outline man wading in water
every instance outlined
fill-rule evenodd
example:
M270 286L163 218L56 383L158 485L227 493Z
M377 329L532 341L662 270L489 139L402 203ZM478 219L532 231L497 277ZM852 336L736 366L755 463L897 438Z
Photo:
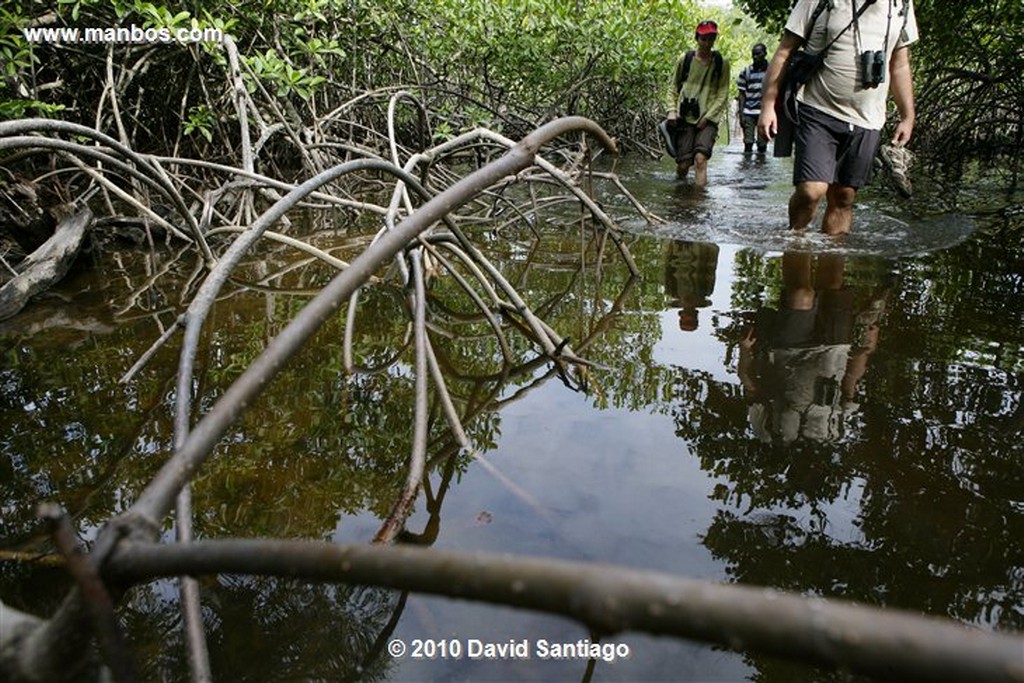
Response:
M857 190L868 183L886 119L886 92L891 92L900 118L890 143L901 152L913 131L915 114L909 46L919 38L912 0L798 0L786 25L784 35L772 59L765 78L758 133L770 141L780 130L776 102L781 95L779 83L795 52L803 45L810 54L823 54L823 61L797 95L797 120L795 137L794 190L789 202L790 228L803 229L809 226L823 197L827 201L821 230L830 236L849 233Z
M720 125L726 122L730 81L728 60L720 53L712 49L718 34L718 27L714 21L706 20L699 23L694 33L699 49L687 51L677 62L668 101L667 129L675 141L677 177L684 180L691 166L696 165L695 181L698 187L707 186L707 161L711 156Z
M738 92L737 103L743 137L745 155L750 155L756 142L758 155L765 155L767 147L767 140L758 136L756 132L757 121L761 110L761 97L763 82L768 65L766 45L757 42L752 48L752 63L743 69L737 78L737 88Z

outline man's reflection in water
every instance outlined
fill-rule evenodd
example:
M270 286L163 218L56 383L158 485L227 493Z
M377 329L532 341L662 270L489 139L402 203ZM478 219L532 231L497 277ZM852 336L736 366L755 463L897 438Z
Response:
M843 435L846 418L859 408L854 401L857 384L866 371L868 358L877 346L880 319L885 307L885 292L876 292L867 304L858 308L855 304L853 291L844 286L844 257L832 254L814 256L804 253L785 253L782 258L783 288L779 310L764 309L758 313L741 340L738 372L750 402L748 414L757 438L768 443L777 439L787 443L802 438L814 441L832 441Z
M714 290L719 250L718 246L713 243L694 241L674 240L666 243L666 252L664 260L665 290L668 306L679 308L679 328L684 331L692 331L698 328L698 309L711 305L710 297Z

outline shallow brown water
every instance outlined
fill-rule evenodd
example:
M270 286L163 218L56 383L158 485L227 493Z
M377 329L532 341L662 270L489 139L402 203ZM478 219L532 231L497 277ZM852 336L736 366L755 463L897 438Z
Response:
M406 540L448 549L477 550L605 562L714 580L754 584L949 617L987 629L1024 631L1024 400L1024 250L997 239L966 217L896 202L880 189L866 194L851 237L841 242L789 235L783 228L788 185L786 161L745 161L733 146L716 154L707 193L674 182L668 162L622 162L617 167L631 191L668 222L657 229L631 222L630 250L644 275L628 284L625 267L611 256L600 274L575 268L579 236L548 239L541 253L495 247L503 268L556 329L577 341L601 328L582 354L610 369L595 373L587 393L571 391L542 365L521 367L502 383L494 342L458 314L467 307L442 282L432 293L437 324L465 332L460 340L435 339L458 404L474 416L468 433L491 467L444 446L442 420L432 428L438 447L429 490L408 522ZM70 509L85 537L131 502L168 452L176 346L163 350L131 383L116 382L181 309L180 286L196 273L194 258L160 254L114 269L109 250L4 330L0 342L0 538L6 551L44 550L32 510L42 500L56 499ZM225 577L202 584L212 661L218 681L317 680L609 680L790 681L847 680L847 676L694 643L624 633L603 642L627 645L631 656L613 662L542 658L392 657L384 643L401 641L574 642L590 635L575 623L521 611L377 590L310 586L269 579ZM341 371L341 320L332 323L225 441L196 487L196 528L200 537L281 536L368 543L403 479L411 435L412 378L401 297L386 289L368 297L359 319L358 358L365 371L350 378ZM196 387L207 405L331 274L315 266L289 274L274 292L253 286L280 266L256 261L216 311ZM174 585L160 583L133 595L124 613L146 680L186 680ZM0 599L41 615L50 612L66 588L58 572L5 561L0 566ZM148 288L148 278L166 269L170 274Z

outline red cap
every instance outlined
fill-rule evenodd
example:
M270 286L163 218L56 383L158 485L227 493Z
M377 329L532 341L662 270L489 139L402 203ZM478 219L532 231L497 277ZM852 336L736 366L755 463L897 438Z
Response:
M690 309L681 309L678 314L679 320L679 329L682 331L695 331L698 327L698 310L691 308Z
M696 32L697 35L717 35L718 29L716 22L710 20L706 20L701 22L697 25Z

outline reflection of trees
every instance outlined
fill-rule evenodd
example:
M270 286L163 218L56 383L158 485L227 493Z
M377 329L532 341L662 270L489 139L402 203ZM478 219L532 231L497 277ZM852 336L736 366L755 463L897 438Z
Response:
M407 463L408 421L414 399L409 369L392 361L403 347L404 326L395 324L394 297L385 292L364 296L359 323L369 332L357 338L356 357L368 369L347 378L342 371L340 333L329 325L315 349L302 354L235 427L196 485L197 533L204 537L243 535L321 538L332 533L340 515L368 511L380 517L386 516ZM396 595L387 591L350 591L360 600L355 609L340 598L348 589L264 579L225 581L204 585L204 606L215 671L232 671L231 680L265 680L296 676L304 679L343 680L356 678L353 668L390 614ZM555 376L543 358L537 359L528 344L517 343L520 365L502 368L491 336L441 338L436 348L474 445L484 450L495 442L501 418L496 408ZM9 548L15 530L28 535L36 528L33 505L77 475L88 495L87 515L98 521L114 513L116 492L140 488L152 469L146 453L166 449L166 444L134 441L128 433L116 471L99 482L77 460L39 460L28 463L47 477L9 478L3 482L40 485L34 492L12 488L4 493L24 518L3 517ZM28 446L49 423L77 416L87 431L109 422L109 393L80 394L79 364L52 365L61 370L42 377L46 364L9 370L5 385L6 410L17 411L40 395L59 394L67 400L40 401L34 433L20 440L18 431L4 436L9 452L32 453ZM216 387L222 375L248 363L277 324L258 301L234 296L229 321L223 318L205 353L211 361L201 381ZM166 639L165 633L177 617L178 603L148 588L129 602L128 619L136 643L145 651ZM443 497L457 466L465 467L442 419L431 417L432 471L442 470L441 491L435 492L427 481L427 504L434 526L424 537L436 537L441 509L430 501ZM120 351L129 335L98 338L87 372L113 378L124 367ZM157 401L130 401L143 412L138 421L150 419L154 408L166 409L167 385L146 381L170 370L155 363L125 390L136 396L151 391ZM176 635L159 660L163 672L185 676L183 659L171 654L184 645ZM558 282L565 274L539 268L532 274L539 288L548 276ZM561 310L558 323L573 322L580 311L571 305ZM389 660L378 653L369 668L380 668ZM319 668L305 672L292 668L294 662ZM93 489L105 480L107 494L97 495ZM330 656L311 650L328 647ZM588 314L577 328L586 330ZM283 666L282 677L269 674ZM92 453L99 463L104 453ZM400 540L415 540L405 532ZM220 392L210 391L208 402Z
M538 368L548 364L570 387L586 386L588 369L572 344L534 310L550 317L576 278L535 309L488 258L458 224L495 221L485 196L507 194L501 205L510 207L517 173L529 170L524 183L552 181L560 199L572 198L581 233L599 265L624 262L631 273L637 272L614 221L579 184L580 168L590 155L584 145L558 159L575 159L563 169L539 154L541 147L570 132L590 132L605 149L615 149L610 137L590 120L572 117L549 123L517 144L488 130L474 131L414 156L407 167L400 166L396 140L390 139L391 162L379 157L323 163L314 174L261 211L247 188L236 215L245 228L230 225L209 230L209 219L229 224L213 205L223 197L212 192L200 223L181 196L199 194L184 175L169 171L98 132L71 124L26 121L5 125L4 136L38 126L56 137L75 134L110 144L120 161L78 143L39 136L40 145L107 161L165 197L189 228L205 264L182 285L183 312L166 328L160 314L174 316L176 306L143 308L160 329L158 339L120 379L128 385L153 372L164 345L183 329L173 391L168 401L164 384L158 403L172 406L173 425L160 424L157 451L171 454L158 467L116 491L90 558L76 562L70 522L62 520L59 547L78 583L50 623L4 609L0 661L6 676L65 677L83 664L93 618L100 627L99 644L116 678L131 677L132 662L120 650L114 606L121 590L98 576L114 547L127 539L155 541L173 508L176 540L187 545L195 533L322 537L333 531L337 511L367 508L386 520L374 540L387 544L400 533L426 477L429 449L449 453L433 463L449 463L445 477L452 477L453 447L474 448L464 423L494 409L501 386L513 381L529 386ZM360 241L350 264L307 241L271 230L293 209L313 198L357 207L371 217L372 242ZM495 344L449 348L444 363L478 395L474 405L451 391L438 361L436 338L458 340L465 331L449 332L442 317L429 315L427 290L442 270L456 281L501 342L501 362L495 365ZM207 679L206 631L197 583L188 570L180 573L182 613L193 677ZM505 153L492 162L477 154L481 167L451 175L441 160L466 146L492 146ZM259 260L282 250L276 244L299 250L312 278L278 262L271 267ZM547 203L531 187L516 222L531 223ZM132 293L121 314L131 310L170 268L160 268ZM387 206L374 204L377 174L395 182ZM551 271L584 271L576 254ZM50 478L36 486L35 497L51 497L56 484ZM261 309L243 295L249 288L268 293ZM243 130L244 173L251 175L252 161ZM409 100L425 115L424 107L409 93L399 93L391 101ZM515 349L507 345L505 329L520 331ZM487 444L497 426L479 419ZM26 405L23 395L6 407L11 414ZM237 235L225 249L218 243L224 233ZM74 438L86 437L88 429L75 422ZM337 313L348 302L348 318L343 327ZM9 656L18 648L32 653L32 659ZM21 467L17 450L11 454L12 469ZM193 514L193 479L200 518ZM220 165L216 171L234 174L240 170ZM605 245L619 253L606 260ZM347 199L363 191L366 202ZM72 399L78 384L64 386ZM381 267L393 262L392 278ZM233 58L234 42L224 42ZM263 391L276 378L273 391Z
M459 449L493 444L498 427L495 409L557 375L573 388L587 385L587 368L575 351L586 347L622 304L592 306L603 287L583 291L589 268L579 265L579 238L554 244L573 250L529 250L517 287L512 286L445 215L452 236L426 235L399 264L410 273L403 289L379 282L362 293L359 309L344 328L336 310L347 298L355 311L354 287L367 282L359 267L344 270L326 285L297 271L279 263L259 262L280 256L274 248L239 266L241 249L228 249L213 268L232 277L207 277L178 322L187 329L173 393L159 378L173 374L161 349L167 333L124 378L128 387L156 394L150 408L175 406L174 439L165 423L149 426L159 437L151 451L174 453L155 479L145 459L122 458L109 484L113 499L89 509L98 522L125 511L122 501L149 484L123 519L162 518L169 511L176 488L191 482L186 470L207 464L188 499L177 499L179 531L195 516L195 532L207 538L229 535L323 538L334 532L338 514L365 510L387 520L378 537L430 542L437 532L441 502L455 472L467 463ZM385 655L379 649L350 647L345 632L325 629L336 656L324 656L305 635L308 619L330 623L334 605L328 594L351 592L299 584L278 587L276 580L232 581L229 591L213 591L200 610L185 609L189 651L204 631L218 650L214 666L228 654L236 638L244 648L270 641L269 663L237 662L225 665L242 678L271 677L282 666L291 675L330 679L355 670L354 659L373 669ZM412 216L358 255L353 263L396 254L414 238L452 209L448 199ZM631 262L628 251L604 255L604 241L618 242L611 219L565 175L539 157L536 163L558 177L609 228L589 236L599 266ZM323 173L266 211L236 245L265 229L274 213L325 179L370 166L384 169L386 162L343 164ZM356 641L378 643L378 615L393 613L387 591L367 591ZM423 534L402 533L401 526L425 481L431 520ZM459 255L457 263L442 262L460 286L424 273L422 249L441 259L443 250ZM109 420L111 373L92 385L103 388L89 421L98 426ZM156 618L155 633L161 633L163 600L136 599L140 623ZM580 334L570 346L551 325L579 318L578 302L594 319L569 326ZM531 152L501 170L501 162L477 174L498 179L535 159ZM489 300L476 296L477 309L461 309L458 299L474 288L486 289ZM513 343L498 349L493 339L504 335L487 307L504 317ZM75 401L82 378L59 377L54 384ZM99 351L94 366L123 369L123 358ZM17 374L8 384L11 413L28 403L17 392ZM212 443L194 447L205 423L220 430ZM522 296L534 297L537 284L546 295L534 314ZM305 664L327 667L328 673L297 671L296 656ZM431 490L429 477L437 467L444 468L438 492ZM82 615L81 603L72 592L67 615ZM238 628L235 611L248 615L252 629ZM187 426L197 406L204 416L193 431ZM56 486L47 480L35 496L48 497ZM319 617L303 600L330 611ZM271 390L261 391L268 377L277 376ZM427 367L437 359L438 370L427 379ZM357 330L350 355L347 332ZM47 419L39 419L37 429L48 432ZM607 281L622 284L628 280L618 274ZM402 179L421 194L411 175ZM443 313L425 316L427 305ZM481 323L481 309L492 329ZM49 463L33 463L44 472Z
M288 678L307 680L380 680L386 676L391 661L379 656L366 660L378 634L388 622L397 606L398 595L389 591L353 587L314 585L275 579L245 579L224 577L211 592L209 601L220 602L219 621L207 634L219 655L210 662L215 673L236 680L283 680Z
M572 332L572 346L599 365L590 378L596 403L669 411L704 467L725 482L714 495L724 504L704 541L737 581L922 609L1012 627L1019 618L1019 578L993 576L1020 547L1011 532L1012 507L993 505L987 497L1012 500L1014 467L1005 454L1006 437L990 427L992 413L1011 419L1020 404L1014 376L968 368L953 381L938 363L932 373L884 354L881 362L898 365L897 377L920 382L920 391L909 398L881 376L864 389L864 412L852 437L831 451L804 445L782 449L752 442L740 387L700 372L657 366L649 352L661 331L656 314L620 315L625 300L633 311L659 311L662 293L642 280L629 288L622 272L610 271L600 280L537 249L525 258L516 285L537 298L548 295L538 310L560 330ZM409 448L408 417L415 398L410 367L396 361L408 347L404 325L394 323L404 298L383 286L363 294L355 354L360 371L348 378L343 371L340 321L331 321L232 430L196 484L198 534L207 538L237 533L322 538L336 528L338 511L386 516L407 463L401 455ZM365 598L372 633L325 630L335 642L359 642L322 656L315 643L294 639L305 598L318 605L308 623L329 623L351 605L309 585L286 586L274 580L232 580L204 586L207 632L215 647L214 666L244 673L251 662L232 659L249 642L270 642L274 647L261 669L269 672L300 650L324 665L301 674L310 678L342 676L368 639L375 640L394 611L395 596L382 591ZM440 279L429 290L434 346L452 397L477 449L494 443L501 423L495 409L557 375L551 364L518 335L510 335L517 364L505 364L485 321L459 300L457 288ZM219 326L204 352L209 361L197 380L210 403L238 367L245 367L296 309L296 300L279 293L250 301L238 291L216 313ZM425 485L430 519L422 533L403 530L401 541L430 544L438 532L442 500L455 473L468 462L434 404L429 417L430 454ZM110 496L90 498L85 512L99 520L118 508L120 492L137 490L152 472L147 450L166 450L166 425L155 425L150 441L137 444L129 428L120 447L125 454L109 476ZM144 591L129 610L143 649L165 638L177 604L161 602L159 592ZM155 362L127 386L129 413L146 423L146 410L167 405L166 366ZM54 379L35 382L17 368L4 377L14 411L26 395L59 394L82 380L51 369ZM922 517L914 508L950 507L944 533L924 535L904 522ZM851 500L862 507L855 532L840 534L830 508ZM756 273L744 281L749 301L773 288L771 267L749 261ZM96 368L115 359L123 339L94 339ZM906 416L922 410L933 423L889 426L888 410ZM109 409L109 394L85 405L99 423ZM660 252L640 242L632 250L641 262L657 262ZM939 409L950 398L966 407L953 416ZM40 430L62 413L37 415ZM718 334L732 344L736 330L723 327ZM34 525L27 515L15 524L30 533ZM978 531L987 524L998 530L990 537ZM160 665L170 672L183 672L178 663ZM579 245L566 239L566 252ZM891 461L875 455L892 451Z
M1024 395L1018 373L1017 351L1022 347L1019 279L970 276L984 267L986 255L966 250L907 265L889 300L879 346L859 393L861 409L846 438L829 446L798 442L787 446L756 443L747 424L745 401L737 384L716 381L701 371L679 370L671 391L677 430L706 470L723 480L712 496L722 504L703 541L735 581L917 610L998 629L1020 630L1024 624L1024 580L1018 559L1024 556L1024 524L1019 503L1024 493L1019 440ZM772 267L744 258L739 265L742 291L738 308L750 310L761 292L772 292ZM754 658L764 680L832 680L829 675L797 670L776 660ZM858 296L878 285L880 270L870 263L850 271ZM735 344L740 331L735 326L719 330L726 344Z
M1024 392L1019 378L1020 314L1021 283L985 265L993 256L970 248L904 264L896 283L878 263L855 263L848 273L858 298L885 282L893 286L878 348L858 392L861 408L846 437L835 444L764 444L753 439L740 387L695 370L678 369L670 384L677 431L706 470L723 480L712 496L723 504L702 541L726 566L732 581L919 610L998 630L1020 630L1024 625L1024 575L1020 571L1024 533L1020 502L1024 497L1019 440ZM762 300L777 298L778 271L771 261L740 253L733 301L738 311L719 330L720 339L733 348L742 331L734 322ZM763 680L836 680L833 675L803 670L767 657L751 657Z
M203 582L206 635L211 646L211 667L216 681L255 681L312 680L322 681L381 680L386 678L392 661L379 655L377 640L395 614L402 611L401 595L381 589L311 584L289 579L226 576ZM161 597L161 584L155 584L134 594L128 616L133 645L143 649L162 644L152 657L139 658L150 665L140 671L141 680L188 680L186 661L175 653L185 650L178 629L168 627L179 619L177 602Z
M112 335L94 337L90 342L70 346L77 362L68 362L69 347L34 348L14 340L5 342L2 352L10 361L0 373L0 412L6 416L0 423L0 494L5 506L0 521L0 534L6 548L33 549L32 537L39 524L35 517L35 505L44 500L60 500L87 528L99 525L110 510L117 510L121 487L139 486L151 472L153 463L146 460L147 455L167 448L166 436L158 418L165 412L164 394L169 390L166 382L151 374L132 387L117 388L115 384L121 350L132 347L131 333L124 328ZM109 420L112 401L121 406L119 420ZM59 433L56 439L40 439L40 434ZM100 387L112 387L109 391L96 391Z

